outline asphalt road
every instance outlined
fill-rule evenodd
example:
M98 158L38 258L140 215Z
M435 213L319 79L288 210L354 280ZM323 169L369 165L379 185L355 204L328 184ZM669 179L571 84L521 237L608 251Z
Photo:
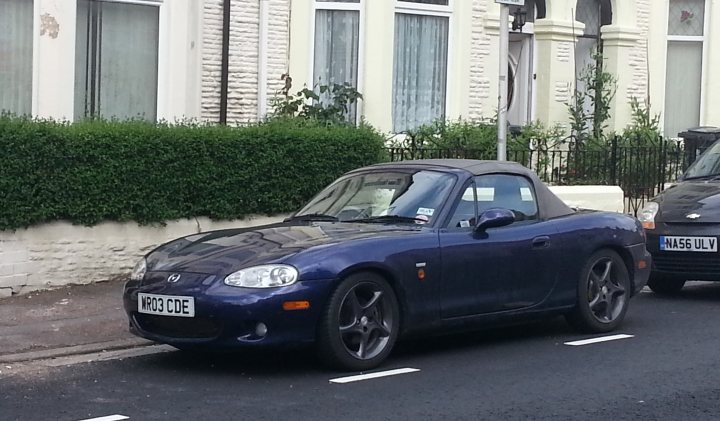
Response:
M642 419L695 420L720 419L720 284L695 284L687 287L680 296L665 299L645 291L633 300L625 323L617 333L633 337L573 347L564 343L594 337L576 334L559 318L531 325L462 334L403 343L378 371L407 368L420 370L398 375L338 384L329 380L359 373L337 373L322 368L308 351L293 351L207 356L189 355L175 351L109 361L67 365L0 378L0 420L80 420L101 417L106 420L399 420L557 419L602 420Z

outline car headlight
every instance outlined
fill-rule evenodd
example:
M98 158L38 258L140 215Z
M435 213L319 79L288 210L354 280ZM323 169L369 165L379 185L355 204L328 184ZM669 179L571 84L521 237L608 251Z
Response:
M144 277L147 270L147 266L146 259L142 258L135 266L131 272L130 279L134 281L141 281Z
M643 228L653 230L651 229L655 229L655 218L658 212L659 208L658 203L654 202L648 202L638 215L638 219L642 224Z
M277 264L275 265L265 265L246 268L233 273L227 276L224 281L226 285L238 287L257 288L269 288L289 285L295 282L298 278L298 271L293 266Z

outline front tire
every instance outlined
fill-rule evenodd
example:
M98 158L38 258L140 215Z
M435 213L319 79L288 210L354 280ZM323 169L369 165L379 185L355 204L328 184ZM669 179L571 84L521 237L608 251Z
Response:
M350 275L344 279L330 297L327 307L320 321L318 335L318 352L323 361L333 367L356 371L364 371L378 366L387 358L396 342L400 325L400 315L398 302L393 290L385 279L374 273L363 272Z
M683 288L686 281L684 279L670 278L656 275L652 275L648 281L648 287L655 293L661 295L672 295L676 294Z
M611 250L604 249L593 254L584 267L578 284L577 301L576 307L566 316L567 321L575 328L583 332L600 333L608 332L617 328L623 320L627 310L631 293L631 285L627 268L623 260L618 254Z

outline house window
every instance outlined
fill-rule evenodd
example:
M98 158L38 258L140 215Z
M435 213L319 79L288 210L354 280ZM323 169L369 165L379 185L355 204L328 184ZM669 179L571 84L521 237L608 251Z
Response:
M140 118L155 121L157 111L159 10L158 5L90 0L77 0L77 11L75 97L75 120L91 117L115 118L119 119Z
M669 7L666 81L665 88L664 132L666 136L673 137L684 130L700 125L700 113L703 57L705 26L705 0L670 0Z
M398 5L395 21L393 87L392 107L393 111L393 131L399 133L414 129L421 125L431 123L436 120L445 118L446 106L449 30L451 9L447 0L429 0L417 1L401 0Z
M28 114L32 112L31 106L32 96L32 65L33 43L33 1L25 0L1 0L0 5L0 55L0 111L6 111L18 114Z
M318 0L316 4L315 19L315 30L313 70L313 86L340 84L347 83L358 90L358 73L360 17L360 0L344 0L338 1ZM350 120L355 122L357 110L354 104L347 115ZM325 101L331 98L320 98Z

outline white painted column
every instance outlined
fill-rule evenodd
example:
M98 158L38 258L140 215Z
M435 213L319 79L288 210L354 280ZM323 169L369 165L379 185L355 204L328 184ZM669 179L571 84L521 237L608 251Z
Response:
M360 69L360 77L364 79L363 85L364 89L363 95L364 99L363 111L366 118L379 130L389 132L393 130L392 115L393 71L394 51L395 1L380 1L366 0L365 9L367 27L360 30L361 36L364 32L366 38L364 68ZM383 47L374 50L373 46Z
M185 119L199 118L201 107L200 93L201 89L201 29L202 7L199 2L192 0L173 0L163 3L160 7L159 61L158 66L159 75L158 82L158 119L173 121Z
M268 60L269 12L269 0L259 0L259 38L258 53L259 57L258 64L258 112L257 119L260 121L264 120L267 114L268 88Z
M638 75L638 71L645 73L646 69L634 69L633 64L635 50L642 41L641 32L637 27L638 15L636 0L624 1L612 0L613 24L601 27L601 35L603 43L605 61L604 65L606 71L614 75L617 79L617 90L611 106L611 112L608 127L609 131L621 132L632 120L630 101L633 96L633 86ZM645 98L636 98L642 104Z
M451 42L449 54L448 93L448 108L446 113L447 119L469 118L471 82L471 61L474 51L478 46L473 45L473 5L471 1L456 1L451 19L451 31L450 36Z
M647 38L648 46L648 63L649 93L651 108L653 113L660 113L664 114L667 47L668 17L668 1L652 1L648 3L649 9L649 21L652 23L649 25ZM664 118L660 118L661 127L664 123Z
M611 104L611 111L608 126L609 131L621 132L632 120L632 112L630 104L631 96L630 89L633 83L634 72L631 65L632 57L632 51L640 40L640 34L639 30L629 27L611 26L602 26L603 52L605 60L603 69L617 78L617 87L616 94ZM644 98L637 98L639 102L643 103Z
M561 20L541 19L534 23L536 46L535 53L537 62L536 79L536 118L547 126L559 124L569 127L569 114L567 105L572 98L575 80L575 63L574 56L575 40L574 33L578 36L583 33L584 27L582 23L569 20Z
M291 93L294 94L303 88L304 85L311 81L312 55L314 40L314 35L312 29L314 26L314 20L312 2L315 0L294 0L291 2L290 41L290 62L288 68L289 73L292 78L292 86Z
M499 93L498 82L500 77L499 66L494 64L500 62L500 53L498 48L500 32L500 5L493 1L488 5L487 12L484 21L484 31L488 39L488 46L484 52L484 67L481 69L472 69L476 72L482 71L488 81L488 95L482 100L483 118L495 118L497 114L498 100Z
M74 111L74 91L76 12L76 2L68 0L35 0L33 71L33 115L46 118L65 119L72 120Z

